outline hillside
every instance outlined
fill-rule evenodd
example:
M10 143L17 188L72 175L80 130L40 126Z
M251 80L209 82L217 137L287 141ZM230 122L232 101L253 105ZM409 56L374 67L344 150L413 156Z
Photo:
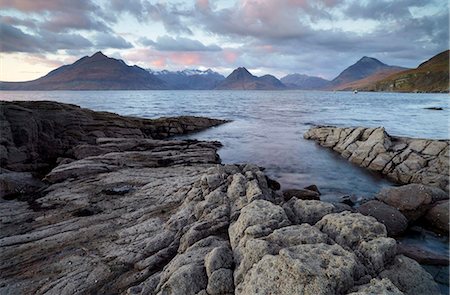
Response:
M413 92L449 92L449 50L440 53L421 64L415 69L406 70L389 76L372 84L367 86L362 90L375 91Z
M247 69L243 67L239 67L232 72L229 76L218 85L215 89L220 90L279 90L286 89L286 86L279 80L275 77L271 75L266 75L259 77L252 75Z
M334 88L336 89L333 90L341 90L345 91L360 90L365 89L374 83L396 73L403 71L402 69L394 68L395 69L390 69L380 70L369 76L365 78L351 82L342 84Z
M3 90L133 90L162 89L166 88L165 83L143 69L137 66L128 66L121 60L107 57L102 52L98 52L91 56L86 56L69 65L62 66L50 72L46 75L36 80L25 82L0 82L0 88Z
M377 59L370 57L365 56L354 64L350 66L340 73L337 77L333 79L327 87L327 89L334 90L341 90L348 87L350 83L367 78L373 75L384 75L381 73L392 73L392 72L405 70L406 69L401 67L395 66L391 66L383 63Z
M319 77L310 76L302 74L294 73L296 74L290 74L280 79L280 81L288 87L288 88L295 89L310 90L321 89L327 86L330 81Z
M214 89L219 83L226 78L222 75L209 69L204 71L201 70L191 69L180 71L170 71L166 70L158 71L147 70L158 78L165 82L168 89L185 90L205 90Z

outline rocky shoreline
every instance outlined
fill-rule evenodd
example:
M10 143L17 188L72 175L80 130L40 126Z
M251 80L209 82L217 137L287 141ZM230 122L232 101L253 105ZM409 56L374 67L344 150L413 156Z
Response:
M1 103L2 157L1 186L9 185L0 198L0 294L301 294L440 294L439 288L431 275L412 259L400 254L396 240L388 236L389 229L375 217L363 215L347 205L326 203L317 199L318 189L312 186L298 192L281 193L279 184L269 178L256 165L222 165L217 153L220 143L190 140L160 140L171 135L200 130L226 121L190 117L156 120L142 120L81 109L75 106L47 102ZM406 218L417 218L407 206L403 211L392 206ZM442 198L434 190L430 203ZM379 200L390 207L389 197L383 199L380 194Z
M383 127L373 128L366 128L362 127L352 128L344 128L329 126L318 126L310 129L304 134L304 138L314 140L323 146L332 149L351 162L357 165L383 174L393 181L401 184L418 183L437 187L449 193L449 148L450 140L441 140L417 139L402 137L396 137L388 135Z

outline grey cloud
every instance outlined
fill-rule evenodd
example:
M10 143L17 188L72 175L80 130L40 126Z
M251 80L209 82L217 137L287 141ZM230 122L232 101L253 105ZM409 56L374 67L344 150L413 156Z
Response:
M95 16L87 12L79 13L58 13L53 14L51 18L43 23L41 27L44 29L54 32L62 32L72 30L81 30L96 31L107 32L112 30L103 21L97 20Z
M80 35L76 34L58 34L47 32L41 35L32 35L24 32L18 28L3 23L0 28L2 37L0 43L2 52L55 52L61 49L73 49L91 47L92 43L88 40Z
M0 23L5 24L16 26L22 26L24 27L36 29L37 28L36 24L39 22L37 20L32 18L26 19L21 19L16 17L8 16L2 16L4 15L0 16Z
M347 9L343 12L350 18L376 19L376 20L389 18L393 18L397 19L412 16L410 10L411 7L423 6L429 3L431 0L379 0L375 1L371 1L365 2L359 1L355 1L348 5Z
M123 13L128 13L135 16L138 20L143 20L144 16L144 7L141 0L131 0L127 1L119 0L113 0L109 1L109 8L113 11L118 14Z
M144 45L150 46L157 50L162 51L220 51L222 50L219 46L215 45L205 45L199 41L183 37L179 37L173 38L169 36L163 36L157 38L156 42L143 37L140 41Z
M180 5L177 5L165 3L158 3L154 4L146 0L133 0L129 1L113 0L109 3L109 7L115 15L119 15L125 13L132 15L139 21L156 21L162 23L167 32L176 33L192 34L191 30L183 20L184 17L188 17L192 15L192 11L180 9Z
M96 34L94 39L95 39L96 44L95 44L97 48L110 48L123 49L132 48L133 46L131 43L127 42L124 38L110 34L106 33L100 33Z
M168 32L192 34L192 31L182 22L181 17L186 15L186 12L182 11L178 9L174 6L169 7L167 4L158 3L156 4L152 4L146 1L143 5L146 11L145 14L149 16L152 20L161 21Z

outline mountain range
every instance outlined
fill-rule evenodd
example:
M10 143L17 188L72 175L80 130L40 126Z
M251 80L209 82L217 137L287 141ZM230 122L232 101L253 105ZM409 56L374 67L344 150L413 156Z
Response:
M161 89L224 90L275 90L294 89L317 90L351 90L355 89L369 91L440 92L449 92L449 49L423 63L415 69L410 69L385 64L374 58L365 56L352 65L342 71L337 77L330 81L322 78L300 74L290 74L280 79L270 75L258 77L252 74L245 67L239 67L226 77L209 69L204 71L195 69L179 71L156 71L128 65L122 60L105 56L102 52L98 52L91 56L86 56L69 65L64 65L33 81L21 82L0 82L0 90L157 90Z
M324 88L330 83L330 81L319 77L309 76L308 75L295 73L296 74L290 74L280 79L281 82L285 84L288 88L292 89L311 90L323 89Z
M181 71L167 71L169 70L156 71L149 69L146 70L161 80L165 82L165 86L169 89L182 90L197 90L214 89L218 84L226 78L222 75L209 69L204 71L195 69L188 69Z
M229 76L218 85L215 89L220 90L277 90L286 89L286 86L279 80L275 77L271 75L266 75L259 77L252 75L247 69L243 67L239 67L232 72Z

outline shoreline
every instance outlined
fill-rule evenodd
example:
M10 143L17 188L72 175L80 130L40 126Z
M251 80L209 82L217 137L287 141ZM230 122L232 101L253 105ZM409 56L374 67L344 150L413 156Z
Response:
M8 261L1 267L8 272L2 279L17 287L31 288L36 282L19 279L25 274L14 272L12 265L31 268L37 277L56 274L40 268L48 266L46 262L37 261L31 257L45 255L49 259L48 263L67 275L63 279L64 284L73 284L71 277L76 267L86 270L93 277L77 279L83 291L143 292L152 288L161 292L165 290L182 290L187 293L205 290L221 288L246 295L256 286L262 285L269 290L274 286L260 281L266 278L258 275L258 271L267 272L267 263L278 263L282 269L286 260L316 269L315 275L321 279L320 286L334 292L363 291L370 287L400 288L404 282L415 290L436 290L429 277L412 260L397 256L395 240L387 237L386 229L373 218L356 213L342 213L344 208L316 200L302 200L296 197L285 200L276 190L276 186L258 167L250 165L221 165L216 152L219 143L179 140L160 141L147 138L137 131L122 133L129 127L103 124L103 128L127 138L109 139L86 135L85 140L70 148L73 158L61 157L46 179L50 183L36 200L40 205L36 212L17 201L2 201L8 215L6 236L2 236L0 243L9 252ZM346 273L335 276L338 286L326 280L324 274L333 274L332 270L316 265L316 261L304 261L296 256L307 250L322 255L326 261L339 265ZM362 236L356 236L339 222L351 221L361 225ZM399 273L406 268L413 270L421 279L420 283ZM350 261L350 266L345 266L329 251L337 251ZM170 128L158 131L148 125L143 130L152 130L164 138L170 135ZM53 291L68 292L61 284L53 285L39 281ZM95 267L78 251L85 248L87 255L97 262ZM223 265L217 266L218 257L227 257ZM294 288L295 283L288 280L283 284ZM14 164L16 168L40 167ZM41 253L39 246L48 249L51 253ZM61 262L52 259L53 255L60 255ZM24 257L19 257L17 250L25 251ZM59 263L67 263L69 269L63 269ZM259 212L268 212L269 220ZM254 248L246 245L259 245L263 248ZM74 235L61 235L67 230ZM348 237L355 240L350 244L346 241ZM119 223L110 223L111 217ZM376 255L370 253L375 246ZM296 273L302 282L301 273Z

